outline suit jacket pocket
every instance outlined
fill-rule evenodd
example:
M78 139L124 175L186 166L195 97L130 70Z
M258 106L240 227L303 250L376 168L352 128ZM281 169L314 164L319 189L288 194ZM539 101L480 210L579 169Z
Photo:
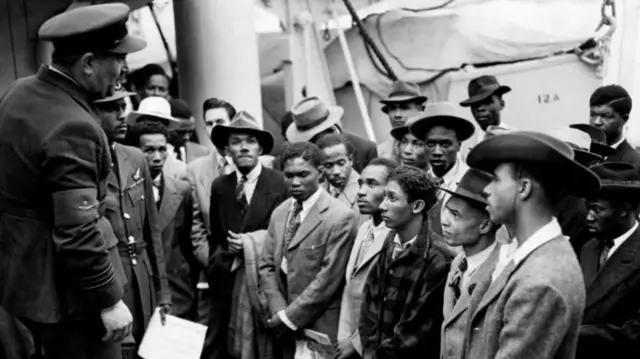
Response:
M307 244L303 243L300 246L296 257L300 257L297 261L299 264L303 273L309 274L314 276L320 270L326 248L326 242L321 243L311 243Z

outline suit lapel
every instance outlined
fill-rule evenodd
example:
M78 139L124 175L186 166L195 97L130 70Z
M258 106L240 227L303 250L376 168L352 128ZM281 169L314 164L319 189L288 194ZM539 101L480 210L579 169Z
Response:
M368 263L372 260L379 254L382 249L384 243L384 239L385 239L389 231L385 231L383 238L374 238L374 242L369 248L358 266L354 271L356 272L363 268L367 266Z
M354 170L352 170L350 176L349 180L340 196L343 201L346 201L351 209L355 203L357 199L357 194L359 190L358 180L360 175Z
M507 284L508 280L517 267L511 259L507 265L496 279L496 280L490 282L486 292L483 297L479 304L477 310L474 312L478 312L486 307L497 298ZM491 278L489 275L489 281Z
M587 242L584 246L581 252L580 257L580 264L583 272L583 276L585 281L586 286L589 287L590 283L594 280L596 276L598 271L598 267L599 257L602 246L600 242L594 239Z
M320 196L315 204L310 209L290 243L289 242L288 251L299 245L313 230L321 224L322 220L321 213L328 209L328 203L330 199L330 195L325 191L321 191Z
M198 179L201 185L204 189L206 194L206 198L210 198L211 194L211 185L214 179L223 174L218 174L218 160L215 153L210 155L210 161L204 161L201 163L202 167L202 170Z
M251 223L259 223L268 213L271 208L271 201L272 197L269 191L269 174L266 168L262 168L261 172L256 183L255 189L247 212L244 217L241 229L241 233Z
M165 177L163 183L164 181L164 187L160 205L160 208L158 212L158 221L160 229L160 232L164 231L168 225L174 217L180 204L182 196L178 193L174 183L169 177Z
M612 255L605 263L592 282L587 287L587 299L586 308L592 306L605 296L621 283L625 281L627 277L635 272L640 266L640 228L638 228Z

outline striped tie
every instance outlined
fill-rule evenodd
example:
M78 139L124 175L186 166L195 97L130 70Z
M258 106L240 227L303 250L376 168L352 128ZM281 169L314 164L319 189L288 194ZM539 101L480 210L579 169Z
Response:
M463 258L458 267L455 273L452 278L450 285L453 291L454 297L454 306L456 302L457 302L461 295L462 279L464 273L467 269L468 265L466 258Z
M292 241L297 231L300 226L301 222L300 212L302 211L302 203L298 201L294 201L293 208L290 213L285 230L284 236L283 247L283 255L281 264L281 268L284 274L287 274L288 270L288 263L286 255L290 242Z
M245 189L244 187L247 180L247 176L242 176L238 184L237 185L235 193L236 200L238 204L240 212L243 218L247 211L249 206L245 193Z

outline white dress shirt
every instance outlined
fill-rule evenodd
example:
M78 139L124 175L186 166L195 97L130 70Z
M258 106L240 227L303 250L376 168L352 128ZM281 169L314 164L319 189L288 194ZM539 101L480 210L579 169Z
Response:
M611 147L615 149L617 149L626 139L625 135L624 137L623 135L619 141L615 143L610 146Z
M467 268L462 277L460 284L460 288L465 288L477 268L481 266L488 258L491 254L496 246L496 241L489 246L481 251L473 255L466 257L467 263Z
M257 184L257 182L262 170L262 166L259 161L258 164L246 175L247 179L244 185L244 191L246 199L248 204L250 204ZM237 183L241 183L240 182L243 176L241 172L235 169L237 179Z
M443 181L441 187L451 191L455 191L460 181L469 168L467 164L459 159L461 158L456 158L456 162L452 168L448 171L441 177L436 176L431 168L429 170L430 175L436 178L441 178ZM439 199L443 199L443 205L449 199L451 195L447 192L443 191L439 191Z
M551 221L542 227L521 245L519 243L518 239L514 238L510 244L506 244L501 247L499 260L492 275L492 281L494 281L512 260L516 266L518 264L539 247L558 236L562 235L562 230L556 218L554 216Z
M611 258L612 254L636 231L639 225L640 224L636 221L632 228L620 236L614 239L613 241L613 245L609 251L607 257L607 259Z

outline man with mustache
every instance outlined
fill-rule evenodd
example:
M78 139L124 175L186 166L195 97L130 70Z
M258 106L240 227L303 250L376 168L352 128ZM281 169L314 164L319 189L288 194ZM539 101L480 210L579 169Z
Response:
M453 104L445 102L440 102L427 105L426 110L410 125L410 131L416 138L424 140L426 147L426 158L430 165L429 174L438 181L439 187L454 190L468 167L458 156L462 143L471 137L475 131L474 125L469 121L459 116ZM442 234L441 220L443 205L451 195L444 191L438 191L438 202L430 210L429 217L432 223L431 229L440 235Z
M384 191L389 175L398 165L395 161L385 158L378 158L371 161L363 171L358 181L359 185L357 204L361 215L370 216L360 227L347 265L346 276L346 285L342 297L338 335L338 343L335 355L338 359L357 358L362 357L363 349L358 329L358 324L362 299L361 295L368 275L375 264L385 239L390 229L382 221L382 214L379 207L384 198Z

